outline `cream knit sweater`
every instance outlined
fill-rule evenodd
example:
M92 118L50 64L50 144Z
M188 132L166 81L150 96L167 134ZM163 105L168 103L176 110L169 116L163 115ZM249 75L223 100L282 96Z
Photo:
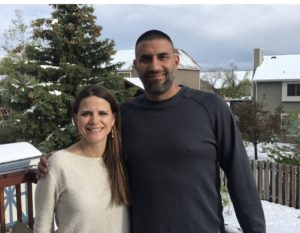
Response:
M89 158L73 154L65 150L61 150L52 155L49 159L49 174L44 178L38 181L35 196L35 214L34 233L50 233L55 232L60 233L128 233L129 229L127 208L124 206L110 206L111 191L109 185L108 175L104 164L102 158ZM54 231L54 217L58 230Z

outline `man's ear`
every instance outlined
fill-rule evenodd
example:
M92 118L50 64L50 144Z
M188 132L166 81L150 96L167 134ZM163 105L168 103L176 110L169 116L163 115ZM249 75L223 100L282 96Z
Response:
M137 69L136 68L136 59L134 59L133 62L133 68Z
M178 53L176 53L174 54L175 58L175 63L178 68L180 62L180 58Z

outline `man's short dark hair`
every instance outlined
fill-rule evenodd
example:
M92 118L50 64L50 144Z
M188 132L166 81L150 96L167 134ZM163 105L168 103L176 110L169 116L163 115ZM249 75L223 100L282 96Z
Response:
M148 40L157 39L165 39L169 41L174 48L173 43L170 37L165 33L161 31L153 29L154 30L151 30L147 31L140 36L137 40L135 45L135 49L137 47L140 42Z

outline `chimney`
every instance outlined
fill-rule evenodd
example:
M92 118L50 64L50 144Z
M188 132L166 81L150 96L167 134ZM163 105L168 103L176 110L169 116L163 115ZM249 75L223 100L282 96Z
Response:
M253 68L253 75L254 75L257 68L257 67L261 65L263 61L263 49L261 48L254 48L254 53Z

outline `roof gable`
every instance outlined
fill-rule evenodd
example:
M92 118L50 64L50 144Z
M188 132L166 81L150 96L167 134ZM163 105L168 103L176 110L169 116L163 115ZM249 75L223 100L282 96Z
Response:
M127 77L124 79L133 85L143 90L144 90L144 88L143 84L139 78L133 78Z
M300 80L300 54L293 54L291 55L281 55L265 56L264 55L262 65L258 66L253 77L253 81L291 81Z
M115 55L112 56L112 62L113 64L121 62L124 63L120 68L120 70L131 70L133 66L133 62L135 55L134 50L118 50Z

